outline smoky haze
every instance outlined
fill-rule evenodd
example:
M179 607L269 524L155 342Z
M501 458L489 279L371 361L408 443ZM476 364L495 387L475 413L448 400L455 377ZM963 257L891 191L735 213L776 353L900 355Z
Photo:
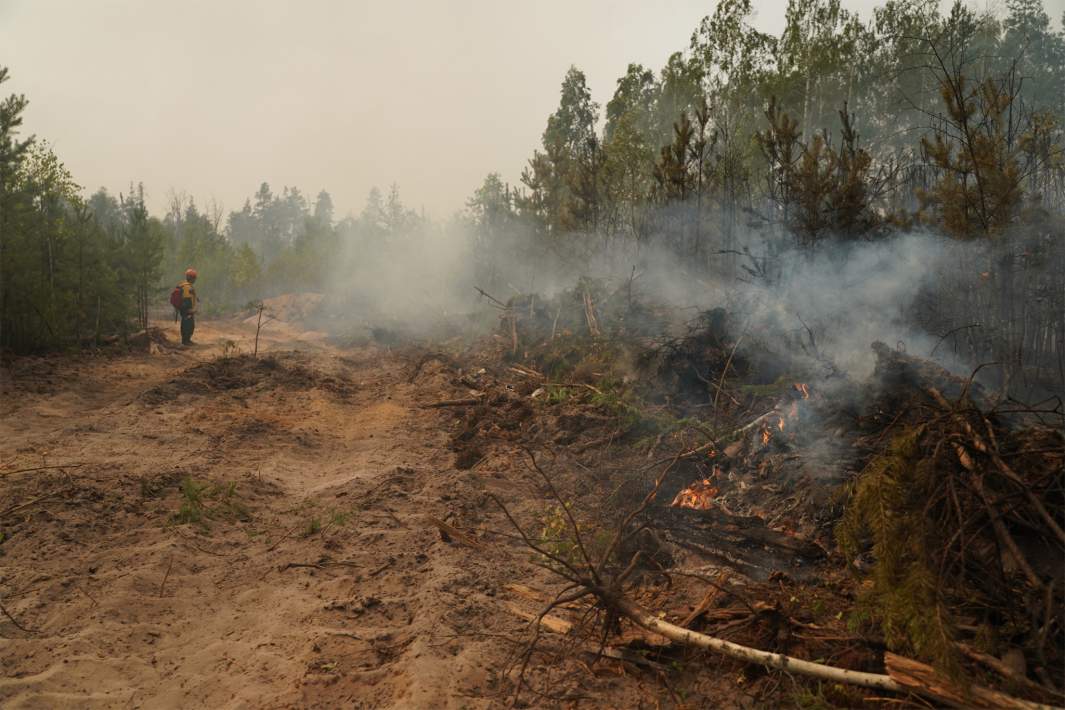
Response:
M30 97L25 126L51 142L87 192L104 186L113 193L127 190L131 181L144 181L150 207L162 211L170 191L186 192L203 204L215 200L229 210L238 209L259 184L294 185L312 194L323 188L332 192L339 216L359 211L370 187L399 183L409 204L441 219L459 208L486 173L497 171L513 184L543 131L544 119L557 106L559 82L571 64L586 72L595 99L604 104L630 61L660 68L672 52L686 49L691 32L716 4L705 0L681 0L662 5L631 0L591 3L545 0L535 3L463 2L285 2L278 0L143 2L135 0L0 0L0 46L13 78L5 88ZM774 34L784 25L777 3L761 2L755 23ZM868 17L873 0L848 0L843 5ZM1065 0L1051 0L1046 9L1059 18Z

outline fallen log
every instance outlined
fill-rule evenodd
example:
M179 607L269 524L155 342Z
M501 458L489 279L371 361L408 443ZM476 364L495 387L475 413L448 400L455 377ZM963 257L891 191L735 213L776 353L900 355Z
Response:
M931 698L954 707L987 710L1054 710L1054 706L1019 699L994 690L975 685L964 688L926 664L888 652L885 655L885 663L889 676L902 687L916 694Z
M605 595L609 600L610 606L640 626L678 643L711 650L736 659L823 680L896 693L911 693L956 707L975 708L986 710L1063 710L1052 706L1016 698L994 690L973 685L966 689L948 680L928 665L890 653L884 654L888 674L869 673L845 669L752 648L689 630L666 621L622 596Z
M828 555L823 548L812 540L803 536L767 528L760 517L732 515L714 508L703 510L681 507L670 508L673 517L682 520L685 528L698 530L702 534L719 537L723 535L746 542L770 546L789 551L807 559L822 559Z
M885 691L902 693L907 692L906 686L887 675L848 670L752 648L689 630L661 619L651 612L623 597L610 598L610 606L639 626L678 643L714 651L739 660L825 680Z
M503 601L504 607L512 614L527 621L536 623L552 632L564 635L570 632L573 627L572 623L559 617L548 614L541 615L526 611L516 604L509 601Z
M515 603L508 601L503 601L504 608L513 615L531 623L535 623L546 630L561 635L568 635L574 627L573 623L560 617L549 614L540 615L525 610ZM583 645L582 652L593 658L604 657L658 670L666 670L666 666L649 660L623 646L596 647L589 645Z
M730 576L730 572L726 570L719 574L714 584L711 588L688 616L681 622L680 626L684 628L690 628L694 621L711 609L716 600Z

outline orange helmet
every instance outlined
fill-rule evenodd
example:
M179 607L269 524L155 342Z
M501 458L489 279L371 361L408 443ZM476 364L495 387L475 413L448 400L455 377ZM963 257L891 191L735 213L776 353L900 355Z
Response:
M194 280L197 278L197 274L196 270L192 268L188 268L185 272L185 276L187 280Z

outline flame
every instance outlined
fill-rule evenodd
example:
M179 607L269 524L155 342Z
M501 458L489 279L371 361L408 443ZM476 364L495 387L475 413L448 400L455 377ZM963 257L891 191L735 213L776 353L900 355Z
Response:
M679 492L671 503L671 507L681 507L699 510L707 510L713 507L712 499L718 494L719 490L708 477L691 484Z
M793 386L796 391L802 396L802 399L809 399L810 395L809 388L805 383L795 383Z
M777 427L780 431L784 431L785 429L786 423L786 419L783 417L779 417Z
M772 436L768 428L762 428L762 445L764 446L768 445L769 441L771 440Z

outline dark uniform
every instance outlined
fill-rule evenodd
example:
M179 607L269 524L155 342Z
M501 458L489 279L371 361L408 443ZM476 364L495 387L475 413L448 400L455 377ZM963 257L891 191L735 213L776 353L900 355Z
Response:
M191 339L195 328L195 315L197 303L197 299L195 290L192 284L189 280L185 280L178 285L181 290L181 305L179 309L181 320L180 328L182 341L183 345L192 345Z

